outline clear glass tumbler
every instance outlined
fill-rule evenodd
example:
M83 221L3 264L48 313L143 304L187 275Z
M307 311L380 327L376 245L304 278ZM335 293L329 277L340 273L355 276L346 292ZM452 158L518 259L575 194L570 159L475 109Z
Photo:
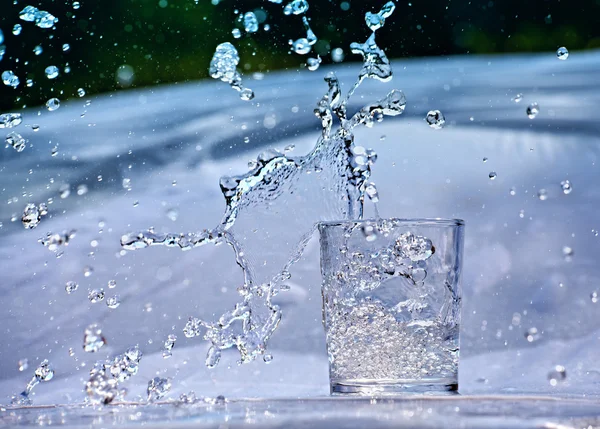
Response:
M460 281L461 273L464 226L463 220L425 219L377 219L372 220L323 222L318 225L320 235L323 311L329 361L331 394L383 395L404 392L456 392L458 388L459 338L461 295Z

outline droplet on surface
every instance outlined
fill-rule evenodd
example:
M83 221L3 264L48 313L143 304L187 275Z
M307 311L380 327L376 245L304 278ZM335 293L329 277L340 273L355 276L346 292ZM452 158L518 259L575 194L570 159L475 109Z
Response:
M428 112L425 119L429 126L434 129L440 129L444 127L445 123L445 118L443 114L438 110L433 110Z
M529 118L530 119L534 119L539 113L539 107L538 103L534 102L529 105L526 110L527 115Z
M96 352L102 347L106 344L106 340L102 333L101 328L96 324L92 324L87 327L84 332L83 348L85 352Z
M566 60L568 57L569 56L569 52L566 47L559 47L556 52L556 55L559 60Z
M104 290L102 288L98 289L92 289L88 294L88 298L91 303L95 303L99 302L103 300L105 296Z

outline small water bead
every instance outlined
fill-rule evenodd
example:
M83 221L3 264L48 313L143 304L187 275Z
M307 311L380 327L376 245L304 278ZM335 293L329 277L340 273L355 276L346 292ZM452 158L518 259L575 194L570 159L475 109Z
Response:
M539 200L544 201L548 199L548 195L547 190L542 188L542 189L539 190L537 194Z
M28 369L29 365L28 364L28 359L26 358L22 359L21 358L18 362L18 370L22 372L23 371L27 369Z
M80 97L84 97L86 95L86 91L82 88L78 88L77 91L77 95Z
M263 361L267 364L271 363L273 360L273 356L270 354L264 354L263 357Z
M74 1L72 5L73 9L77 10L78 9L80 8L80 2L78 1Z
M572 186L569 180L563 180L565 181L561 181L561 188L564 194L567 195L571 193L572 191Z
M16 127L22 123L22 115L19 113L6 113L4 114L0 114L0 129Z
M486 157L485 158L484 156L483 161L485 164L488 160L488 158Z
M319 55L317 58L308 58L307 61L307 67L309 71L315 71L319 68L322 61Z
M370 30L375 31L382 27L385 23L385 18L389 17L394 12L395 8L395 4L391 1L387 2L381 10L375 14L368 11L365 15L365 19L366 23Z
M240 91L240 98L245 101L249 101L253 99L255 96L254 91L249 88L245 88Z
M489 173L489 176L488 174L490 180L495 180L497 177L497 173L493 171Z
M147 395L149 403L159 399L160 399L166 395L171 389L172 385L170 379L166 378L155 377L148 382L147 391Z
M62 246L67 246L71 240L76 234L76 230L71 230L69 231L65 231L61 233L47 233L47 235L39 240L43 246L47 248L53 252L58 252Z
M171 208L167 210L166 214L168 218L172 221L177 221L179 213L179 211L175 208Z
M1 77L4 84L4 85L9 86L13 88L17 88L19 86L20 82L19 78L18 77L14 72L10 70L7 70L2 73Z
M4 34L2 30L0 28L0 46L4 41Z
M366 241L368 242L372 242L376 240L378 236L378 231L376 226L370 223L366 223L364 224L363 224L361 229Z
M521 93L517 93L512 99L512 101L516 103L520 103L521 102L523 98L523 94Z
M81 184L77 186L77 188L76 192L78 196L82 196L88 193L88 186L85 184Z
M59 189L59 194L61 199L65 199L69 197L70 195L70 185L67 184L63 184Z
M108 308L114 309L118 308L120 305L120 299L119 295L113 295L115 296L108 297L106 300L106 304Z
M55 79L59 74L59 68L56 66L52 65L47 67L46 66L45 73L46 77L49 79Z
M34 54L38 56L42 54L43 52L43 47L40 45L36 45L33 50Z
M85 277L89 277L93 274L94 270L93 267L89 266L85 266L83 270L84 275Z
M529 119L534 119L539 113L539 107L538 103L534 102L527 107L526 112Z
M557 58L560 60L565 60L568 58L569 54L569 52L566 47L561 47L557 49L556 54Z
M70 49L70 45L66 43L62 45L62 48L63 52L68 52Z
M540 339L541 335L536 327L530 327L525 333L525 338L527 341L531 343L536 341Z
M94 289L90 290L88 294L88 298L91 303L97 303L103 300L104 300L105 295L104 291L101 287L100 289Z
M255 13L250 11L251 12L246 12L243 18L243 22L245 30L248 33L253 33L257 32L259 28L259 24L256 16Z
M556 386L557 384L562 382L566 380L567 376L565 367L561 365L556 365L553 370L550 371L547 376L549 382L552 386Z
M593 303L597 303L599 299L599 295L597 291L595 291L590 294L590 298L592 302Z
M285 6L283 11L285 15L292 15L290 14L298 15L303 14L307 12L309 8L309 3L305 0L293 0Z
M6 137L6 147L11 147L17 151L17 152L21 152L26 148L27 140L24 138L19 134L15 132L10 132Z
M306 38L299 38L291 43L292 49L296 54L303 55L308 54L311 50L311 45L308 39Z
M24 21L31 22L35 22L35 25L43 29L52 28L59 20L47 11L40 10L32 6L26 6L20 13L19 17Z
M115 288L117 284L115 280L109 280L107 286L108 284L108 288L111 289Z
M22 26L19 24L15 24L13 27L12 34L16 36L20 35L22 31Z
M83 348L85 352L89 352L91 353L96 352L106 344L106 340L102 333L101 328L96 324L92 324L85 329L84 334Z
M166 359L172 356L172 350L174 346L177 339L177 336L173 334L169 334L167 340L165 340L163 347L163 351L162 353L164 358Z
M57 98L51 98L46 102L46 106L48 110L49 111L53 111L57 110L60 106L60 100Z
M240 30L238 28L234 28L232 31L232 35L235 39L239 39L240 38L242 34Z
M443 114L438 110L433 110L428 112L425 119L429 126L434 129L440 129L444 127L445 123L445 118Z
M516 188L512 187L511 187L509 191L509 194L512 196L516 195Z
M75 291L77 290L79 285L74 281L68 281L67 283L66 281L65 289L68 294L70 294Z
M567 262L572 260L573 254L574 256L574 251L571 247L567 246L565 246L562 248L562 252L564 257Z
M31 79L27 79L26 82L26 86L29 87L33 87L34 83L35 82Z

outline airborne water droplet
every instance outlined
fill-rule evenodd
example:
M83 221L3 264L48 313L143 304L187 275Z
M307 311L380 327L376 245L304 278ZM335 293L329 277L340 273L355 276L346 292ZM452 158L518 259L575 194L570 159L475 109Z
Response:
M24 138L19 134L15 132L10 132L6 137L6 143L7 147L9 146L16 150L18 152L22 152L26 147L27 140Z
M88 298L91 303L95 303L99 302L103 300L105 296L104 290L101 288L99 289L95 289L91 290L88 294Z
M517 93L512 99L512 101L516 103L520 103L521 102L523 98L523 94L521 93Z
M440 129L444 127L445 123L445 118L443 114L438 110L433 110L428 112L425 119L429 126L434 129Z
M254 12L246 12L243 19L245 31L248 33L254 33L258 31L259 26L257 18Z
M97 351L106 344L106 340L102 334L101 328L97 324L92 324L87 327L84 332L84 337L83 348L85 352L95 352Z
M49 111L53 111L57 110L60 106L60 100L57 98L51 98L46 102L46 106Z
M119 295L113 295L115 296L108 297L106 300L106 304L108 308L114 309L118 308L120 304L120 300Z
M16 88L19 86L20 82L19 78L15 74L12 70L7 70L2 73L1 77L4 84L4 85Z
M309 71L316 71L319 67L322 61L319 55L317 58L308 58L307 61L307 67Z
M59 74L59 70L57 66L51 65L52 66L48 66L45 70L45 74L48 79L55 79Z
M495 180L497 177L497 173L493 171L489 173L489 176L488 174L490 180Z
M561 181L561 188L564 194L567 195L571 193L572 191L572 186L569 180L563 180L565 181Z
M540 339L541 335L536 327L531 327L526 331L525 336L526 340L531 343L536 341Z
M556 365L553 370L548 373L547 377L549 381L552 386L556 386L559 383L565 381L567 376L565 367L560 365Z
M76 282L72 281L68 281L67 283L66 281L65 289L68 294L70 294L78 289L78 285Z
M150 402L157 400L165 396L171 389L171 380L167 378L154 377L153 379L148 382L147 393L149 403Z
M565 60L568 58L569 54L569 52L566 47L561 47L557 49L556 54L557 58L560 60Z
M537 195L539 199L539 200L544 201L548 199L548 194L546 190L546 189L541 188L538 192Z
M539 107L538 103L534 102L527 107L526 112L529 119L534 119L539 113Z

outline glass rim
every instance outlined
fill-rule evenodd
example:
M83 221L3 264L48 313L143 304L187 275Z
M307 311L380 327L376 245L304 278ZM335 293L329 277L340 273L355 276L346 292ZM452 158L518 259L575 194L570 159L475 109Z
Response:
M426 226L460 227L465 225L465 221L457 218L395 218L393 218L362 219L334 220L330 221L321 221L317 223L317 228L328 228L362 224L376 222L381 220L394 221L405 225Z

